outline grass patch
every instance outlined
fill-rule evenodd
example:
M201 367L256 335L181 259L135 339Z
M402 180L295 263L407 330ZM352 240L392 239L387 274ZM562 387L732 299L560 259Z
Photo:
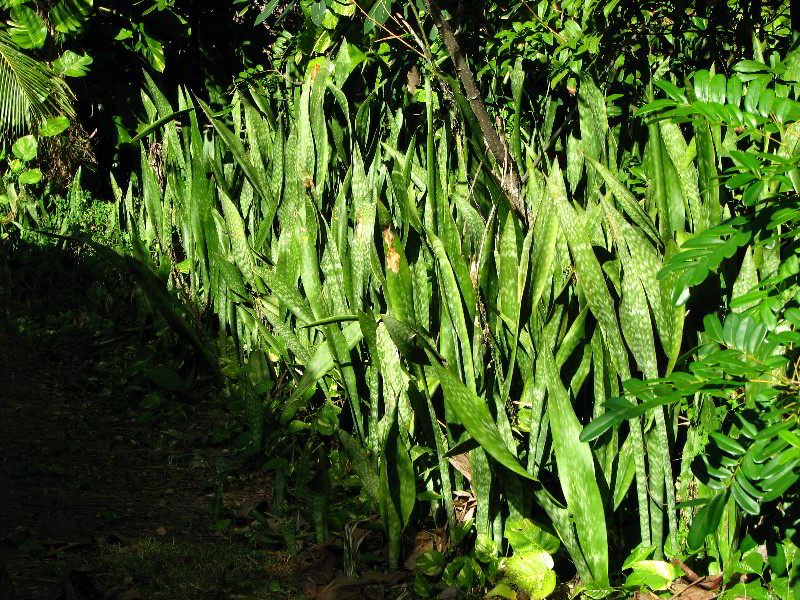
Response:
M98 561L103 578L114 584L127 580L148 600L174 600L225 597L231 596L267 600L299 600L303 595L289 586L286 581L293 569L286 553L253 549L237 545L207 542L188 542L150 538L137 540L124 546L106 546Z

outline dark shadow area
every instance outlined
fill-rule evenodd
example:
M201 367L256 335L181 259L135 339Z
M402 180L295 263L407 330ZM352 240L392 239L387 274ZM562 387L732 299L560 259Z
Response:
M289 564L277 553L234 543L210 529L210 499L216 487L214 465L226 452L210 433L224 416L214 400L214 389L204 377L188 376L196 359L157 320L141 318L138 304L144 301L131 281L82 247L20 242L7 259L3 287L8 320L0 332L0 363L5 378L0 393L0 564L4 561L18 599L67 598L173 598L226 597L242 587L258 598L291 598L294 594L285 582Z

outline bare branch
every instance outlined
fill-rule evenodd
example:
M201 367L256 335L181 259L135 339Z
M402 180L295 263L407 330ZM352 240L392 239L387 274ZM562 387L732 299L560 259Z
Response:
M444 19L432 0L425 0L425 5L433 20L439 30L460 81L465 91L466 97L478 121L485 143L495 160L503 169L502 175L494 174L501 188L508 198L513 209L526 224L530 221L522 195L522 184L517 166L511 158L504 140L493 125L473 74L462 52L449 23Z

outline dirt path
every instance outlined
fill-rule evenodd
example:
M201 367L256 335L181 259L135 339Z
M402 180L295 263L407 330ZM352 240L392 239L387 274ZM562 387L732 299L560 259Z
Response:
M159 534L192 535L192 526L203 519L203 470L173 463L163 443L144 428L132 424L124 413L116 414L109 409L107 398L85 391L88 378L82 364L81 348L49 347L44 353L30 346L28 341L0 332L0 361L4 378L0 401L0 537L12 546L7 564L20 598L45 598L65 585L58 568L64 554L73 553L77 559L110 536L120 539ZM67 560L79 564L81 560Z
M181 592L180 597L226 598L241 579L269 578L264 569L265 557L247 549L232 551L227 541L209 533L208 463L192 445L138 420L135 412L115 405L92 367L104 357L95 350L90 354L83 339L58 334L36 337L14 335L0 331L0 534L0 558L4 558L20 600L70 598L69 588L74 588L76 598L169 598L171 586L185 587L182 576L198 589ZM277 581L249 585L252 594L235 597L286 598L291 594ZM192 439L191 429L204 427L188 407L186 439ZM228 576L245 562L258 574ZM254 588L274 590L274 595L253 592ZM210 560L214 566L194 564ZM212 581L199 581L211 574Z

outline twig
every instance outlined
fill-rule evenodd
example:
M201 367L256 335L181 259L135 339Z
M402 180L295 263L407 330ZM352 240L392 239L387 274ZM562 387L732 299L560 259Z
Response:
M425 58L423 54L400 36L392 31L372 17L368 12L364 10L360 3L356 1L354 3L361 13L375 25L387 33L387 39L394 39L399 41L408 48L422 57ZM376 0L379 2L383 2L386 0Z
M434 8L432 0L425 0L425 6L439 30L451 60L454 65L460 81L466 93L466 97L477 119L486 145L493 156L497 164L510 167L500 175L493 173L501 188L508 198L512 208L527 225L530 219L522 197L522 185L517 165L512 161L508 161L508 149L503 139L493 125L473 74L462 52L448 21L444 20L438 8Z

